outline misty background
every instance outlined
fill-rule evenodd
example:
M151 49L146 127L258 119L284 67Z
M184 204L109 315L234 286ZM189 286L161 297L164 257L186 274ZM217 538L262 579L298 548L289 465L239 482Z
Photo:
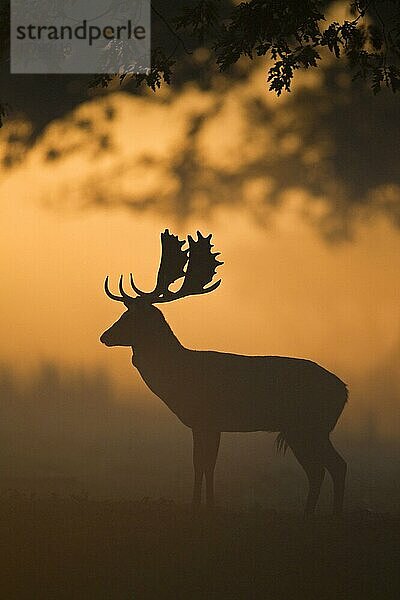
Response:
M44 364L22 380L4 365L0 371L2 451L1 455L2 495L8 495L14 491L32 497L54 496L74 498L78 501L86 498L143 500L150 499L187 503L192 483L191 447L191 431L178 423L174 415L147 391L139 396L115 391L110 377L104 371L61 370L54 365ZM217 466L217 485L219 504L231 508L240 507L297 510L301 507L306 485L303 475L291 454L277 457L274 446L275 435L262 433L242 434L226 434L222 436L221 451ZM398 479L400 454L398 439L385 437L377 431L374 414L364 414L356 432L341 422L334 437L350 466L347 502L351 510L391 511L396 508L400 499ZM330 481L327 476L324 486L321 505L327 509ZM370 397L371 405L378 404L380 396L378 392ZM388 382L383 378L376 383L384 390Z

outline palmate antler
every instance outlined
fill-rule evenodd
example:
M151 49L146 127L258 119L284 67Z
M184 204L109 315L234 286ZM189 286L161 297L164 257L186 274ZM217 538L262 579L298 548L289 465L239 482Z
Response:
M156 285L153 291L148 293L144 292L137 287L130 273L130 284L139 297L146 299L150 303L164 303L188 296L209 293L216 289L220 285L221 279L208 287L206 285L211 282L216 272L217 267L224 263L216 259L220 252L213 253L210 248L214 247L211 243L212 233L205 237L198 231L196 241L189 234L188 238L189 248L184 250L185 240L181 240L166 229L161 235L162 252ZM105 281L105 291L110 298L123 302L135 300L124 291L122 275L119 281L119 289L122 296L117 296L111 293L108 286L108 275ZM180 289L175 292L170 291L169 287L180 278L184 278Z
M161 235L161 259L158 273L156 286L152 292L148 293L141 291L135 284L132 274L130 274L131 285L133 289L139 296L146 297L157 297L168 289L170 285L180 278L185 276L184 268L188 260L188 252L181 249L186 244L185 240L179 240L178 236L169 233L167 228Z

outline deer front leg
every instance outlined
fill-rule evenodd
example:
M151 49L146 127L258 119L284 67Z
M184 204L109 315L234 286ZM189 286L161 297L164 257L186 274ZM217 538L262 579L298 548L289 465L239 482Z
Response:
M192 430L193 436L193 456L194 478L193 493L192 504L192 508L194 513L198 512L199 508L201 504L201 500L202 484L204 472L202 451L201 436L199 432L195 432L195 430Z
M194 476L193 499L192 505L194 512L197 512L201 503L201 496L203 476L205 475L206 483L206 503L208 508L212 508L214 504L214 472L220 441L220 432L197 430L193 430L193 454Z
M221 432L211 432L207 434L205 446L205 468L206 490L206 506L211 509L214 507L214 473L220 442Z

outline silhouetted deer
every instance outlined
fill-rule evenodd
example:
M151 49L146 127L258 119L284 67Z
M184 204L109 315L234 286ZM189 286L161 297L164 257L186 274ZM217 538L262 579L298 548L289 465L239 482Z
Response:
M124 303L127 310L99 339L108 346L131 346L133 351L132 362L149 388L172 410L183 423L192 429L194 474L193 507L200 507L203 475L205 476L207 506L212 507L214 500L213 479L221 432L241 432L260 431L279 432L276 449L284 451L289 445L308 478L309 489L305 512L312 513L315 508L326 468L333 479L334 491L334 513L342 511L346 469L346 463L334 448L329 437L344 407L348 395L346 385L336 376L310 360L272 356L246 356L210 351L198 351L185 348L173 333L160 310L153 304L173 301L187 296L210 293L220 285L221 280L207 287L221 262L217 260L218 253L212 253L211 234L205 238L198 231L198 240L188 237L189 250L182 249L185 243L167 230L161 234L162 254L155 289L149 293L141 292L130 275L131 286L138 297L132 297L124 292L122 275L119 281L120 296L111 293L108 286L108 276L105 281L105 292L111 299ZM170 286L182 277L184 281L178 291L170 291Z

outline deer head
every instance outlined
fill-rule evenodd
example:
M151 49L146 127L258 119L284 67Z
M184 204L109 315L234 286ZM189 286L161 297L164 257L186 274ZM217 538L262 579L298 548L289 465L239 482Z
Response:
M137 287L131 273L130 284L137 296L133 297L125 293L122 275L119 280L119 296L109 291L109 276L106 277L104 287L107 296L116 301L123 303L127 309L116 323L101 335L100 341L108 346L131 346L135 344L135 340L142 330L144 321L157 320L159 313L154 304L170 302L184 297L209 293L218 288L221 283L221 279L206 287L211 282L216 272L217 266L224 264L216 258L220 252L212 253L211 234L204 238L198 230L196 240L188 235L188 248L184 248L187 240L179 240L178 236L171 234L167 228L161 235L161 258L155 288L150 292L144 292ZM184 279L178 291L171 291L170 286L180 279Z

